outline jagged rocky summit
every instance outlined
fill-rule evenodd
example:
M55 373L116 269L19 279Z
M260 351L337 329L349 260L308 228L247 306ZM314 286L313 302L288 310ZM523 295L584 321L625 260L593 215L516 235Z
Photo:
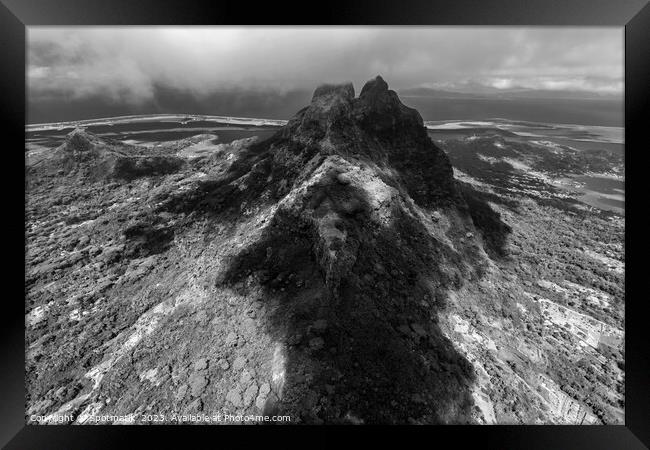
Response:
M421 116L417 111L402 104L395 92L388 89L388 84L378 76L364 85L359 97L355 98L353 84L320 86L314 93L311 104L297 114L277 137L278 144L293 142L301 142L307 151L317 150L323 153L357 158L362 161L371 161L381 167L391 167L398 171L402 183L414 200L421 203L450 202L458 199L454 186L451 164L445 154L431 142L427 135Z

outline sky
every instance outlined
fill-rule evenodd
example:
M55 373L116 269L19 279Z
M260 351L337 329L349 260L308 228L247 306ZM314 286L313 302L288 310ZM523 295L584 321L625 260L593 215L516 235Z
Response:
M506 91L520 88L542 90L587 92L596 95L623 94L623 28L479 27L28 27L28 110L36 114L79 105L82 111L92 102L121 111L139 112L170 108L159 106L173 97L179 105L201 104L202 99L227 97L226 104L247 101L264 93L273 93L274 99L264 95L255 101L275 101L298 91L312 92L318 84L351 81L358 93L366 80L380 73L394 90L425 87L455 91Z

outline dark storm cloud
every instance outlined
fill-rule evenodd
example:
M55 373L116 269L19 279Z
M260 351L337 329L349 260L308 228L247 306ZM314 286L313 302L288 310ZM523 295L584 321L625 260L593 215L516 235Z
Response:
M615 28L567 28L389 27L292 27L86 27L54 28L30 27L28 31L28 79L29 95L32 99L79 99L100 97L120 103L137 104L154 101L159 89L171 89L196 97L232 90L272 90L283 92L314 88L318 83L352 81L357 91L364 81L381 72L394 89L420 86L451 89L477 85L500 89L520 87L533 89L578 90L602 93L620 93L623 88L623 31Z

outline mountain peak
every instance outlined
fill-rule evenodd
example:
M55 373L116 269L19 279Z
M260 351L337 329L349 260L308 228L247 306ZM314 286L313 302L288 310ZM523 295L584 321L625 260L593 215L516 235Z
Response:
M345 83L341 84L323 84L316 88L312 97L312 102L321 97L327 97L332 96L341 97L346 100L352 100L355 96L355 92L352 83Z
M353 84L323 85L315 90L311 104L299 111L278 134L274 139L276 149L284 143L305 158L312 156L314 151L318 151L323 155L335 154L344 157L361 157L382 166L388 165L400 172L405 186L416 203L456 202L456 197L451 166L444 153L429 138L420 115L416 110L403 105L395 91L388 89L388 84L380 75L365 84L359 97L355 98Z
M378 74L374 79L368 81L364 86L360 94L360 98L380 95L388 91L388 85L386 81Z
M66 136L62 147L65 151L72 152L87 152L93 149L95 145L101 143L101 140L95 135L85 130L84 128L79 127L76 128Z

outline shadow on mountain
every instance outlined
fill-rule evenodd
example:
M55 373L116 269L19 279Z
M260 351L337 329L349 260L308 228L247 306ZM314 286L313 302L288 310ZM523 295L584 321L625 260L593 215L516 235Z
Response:
M484 246L486 251L491 258L498 258L507 256L506 248L508 235L512 232L511 227L502 221L499 213L495 211L488 203L490 201L503 204L511 209L515 209L519 203L512 200L508 200L497 195L477 190L470 185L466 183L459 182L458 184L469 209L470 215L474 224L482 233L484 240Z
M395 208L393 212L396 218L390 226L372 228L368 220L369 203L362 190L354 190L345 196L356 205L354 211L342 214L346 218L335 225L347 236L341 252L343 261L336 260L324 265L314 225L289 211L279 211L262 239L236 256L217 282L232 285L251 276L259 280L265 291L262 301L274 305L267 324L269 333L287 345L284 363L285 378L274 386L276 396L268 399L265 414L289 414L309 423L354 423L361 419L366 423L451 423L467 421L472 404L469 388L474 380L472 366L442 333L436 321L437 313L443 306L446 288L458 288L464 275L449 268L461 266L458 256L430 237L424 227L405 212ZM326 189L345 189L329 186L313 195L336 200L337 193Z

